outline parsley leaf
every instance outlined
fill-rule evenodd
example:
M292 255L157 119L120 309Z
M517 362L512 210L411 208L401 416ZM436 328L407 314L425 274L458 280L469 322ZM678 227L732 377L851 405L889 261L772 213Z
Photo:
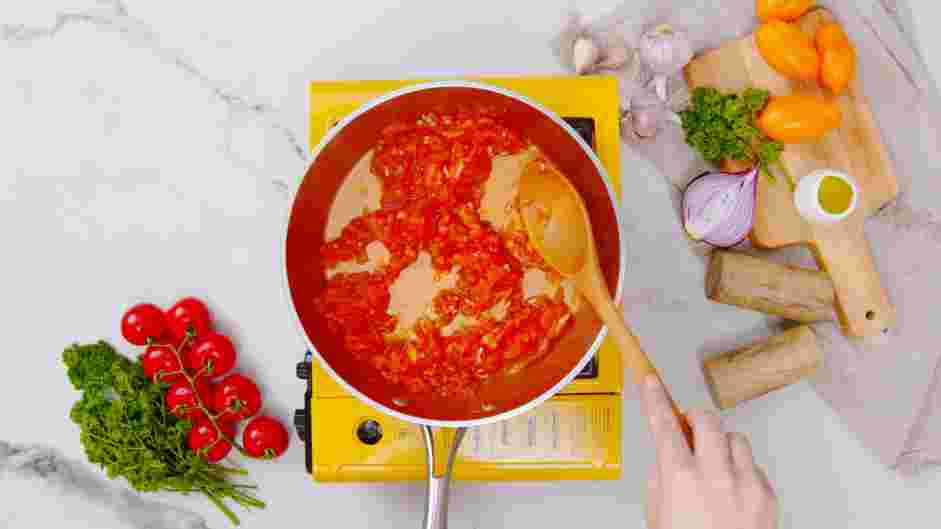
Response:
M71 407L70 418L81 427L80 439L89 461L104 468L109 478L124 477L135 490L143 492L169 491L184 493L198 492L207 496L235 525L239 519L222 501L230 499L245 507L263 508L265 504L244 490L255 487L231 483L226 477L232 474L245 474L244 470L209 463L186 447L190 423L168 413L164 401L164 386L147 380L139 364L117 353L108 343L101 341L94 344L74 345L64 350L63 359L69 380L76 389L82 391L82 397Z
M696 150L708 163L719 164L724 160L747 161L757 163L773 179L770 169L771 165L780 166L780 157L784 147L780 142L774 141L763 134L755 124L759 113L766 105L770 97L769 91L749 88L738 94L723 94L711 87L697 87L692 94L689 108L679 113L688 144Z

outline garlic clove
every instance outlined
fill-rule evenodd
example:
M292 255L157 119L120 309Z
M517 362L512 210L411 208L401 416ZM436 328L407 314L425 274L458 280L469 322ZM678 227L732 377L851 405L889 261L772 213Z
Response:
M635 133L642 138L653 138L660 132L665 118L665 112L662 107L652 106L650 107L640 108L631 112Z
M599 67L609 69L620 69L626 66L632 67L637 62L636 51L630 48L625 43L610 43L603 51L601 59L598 64Z
M562 65L569 70L575 71L573 55L574 44L576 40L586 35L587 23L584 17L578 11L569 11L564 16L559 33L554 41L554 45L556 53Z
M631 144L639 142L642 138L637 133L635 129L632 113L628 112L621 117L620 126L621 137L624 142Z
M580 37L575 40L573 47L573 63L576 74L581 75L586 73L592 69L596 64L600 56L600 49L593 39L586 37Z
M650 84L654 92L660 100L665 102L667 101L668 83L669 79L667 76L658 74L653 77Z

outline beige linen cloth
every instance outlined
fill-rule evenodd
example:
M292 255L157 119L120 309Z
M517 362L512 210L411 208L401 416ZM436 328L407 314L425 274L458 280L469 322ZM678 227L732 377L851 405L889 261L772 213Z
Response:
M827 366L813 381L819 395L833 407L862 442L886 465L908 472L941 462L941 395L939 365L941 358L941 155L941 106L936 86L903 30L907 6L897 1L834 1L822 3L834 12L858 48L860 79L892 155L902 191L901 197L867 222L867 232L881 276L898 311L898 326L888 335L866 343L851 343L831 324L816 325L827 359ZM611 14L588 25L591 32L609 37L615 35L634 45L645 28L664 22L686 29L698 50L714 47L728 39L746 35L755 27L754 0L692 0L664 5L659 2L627 2ZM651 142L628 145L653 163L675 186L677 196L690 177L702 171L706 165L685 145L680 127L670 126ZM814 266L805 251L781 251L773 258ZM635 95L636 83L624 82L621 86L625 101ZM683 236L678 222L677 236Z

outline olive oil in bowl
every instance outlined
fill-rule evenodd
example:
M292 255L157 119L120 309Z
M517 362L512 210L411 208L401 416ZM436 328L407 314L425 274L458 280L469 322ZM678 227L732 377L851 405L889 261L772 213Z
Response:
M825 212L834 215L839 215L849 210L852 205L855 193L851 184L844 179L834 175L828 174L823 177L820 183L818 194L818 200L820 205Z
M802 217L810 222L819 223L828 223L835 222L845 219L856 209L859 198L859 189L856 183L850 176L838 171L827 169L813 172L807 175L800 180L794 193L795 206Z

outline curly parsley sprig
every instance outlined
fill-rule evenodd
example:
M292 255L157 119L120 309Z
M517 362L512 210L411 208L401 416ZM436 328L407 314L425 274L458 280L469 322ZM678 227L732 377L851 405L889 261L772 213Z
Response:
M187 494L193 492L202 493L224 513L235 525L239 519L224 501L231 500L247 508L262 508L266 505L246 491L256 487L230 482L229 476L247 474L243 469L209 463L187 448L187 436L191 426L188 421L178 419L165 409L163 387L147 379L139 364L117 353L108 343L101 341L94 344L74 345L64 350L63 357L72 386L82 391L82 398L71 407L70 418L81 427L80 439L89 461L105 468L109 478L124 477L133 488L142 492L169 491Z
M768 102L770 95L766 90L749 88L738 94L723 94L713 87L697 87L692 94L689 107L679 113L688 144L699 152L706 161L717 165L725 160L744 161L760 164L762 170L774 181L775 176L771 171L772 165L786 175L788 171L781 161L781 154L784 147L782 143L770 139L761 132L756 125L758 115Z

